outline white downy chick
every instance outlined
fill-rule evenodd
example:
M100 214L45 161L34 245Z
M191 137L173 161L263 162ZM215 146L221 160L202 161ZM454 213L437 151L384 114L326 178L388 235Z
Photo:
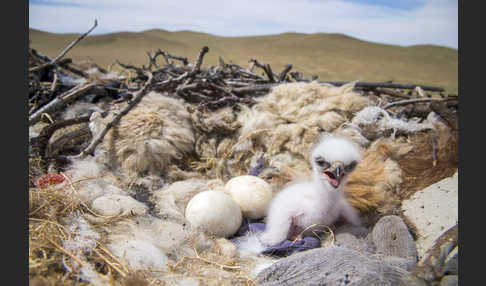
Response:
M288 239L294 240L299 234L311 233L316 229L322 229L322 225L328 226L335 222L341 215L348 221L354 225L361 225L360 218L346 199L343 190L346 180L361 159L361 153L358 146L346 138L333 135L324 135L320 141L316 144L311 153L311 162L313 170L313 180L295 183L278 193L270 203L267 219L266 229L259 239L263 245L271 246Z

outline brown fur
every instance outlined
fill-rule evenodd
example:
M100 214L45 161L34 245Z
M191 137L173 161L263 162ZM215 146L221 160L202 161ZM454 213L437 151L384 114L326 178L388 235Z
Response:
M373 143L364 154L363 159L358 165L355 171L351 173L346 186L346 191L348 199L353 206L364 213L376 209L385 212L389 211L396 207L399 203L398 188L402 181L402 174L396 160L410 151L411 148L406 143L402 143L388 139L382 139Z
M450 128L442 123L435 123L436 131L422 132L410 136L409 140L414 149L406 156L397 161L403 171L403 182L401 186L402 191L400 197L404 199L409 197L417 191L422 189L447 177L451 176L457 171L458 165L458 131ZM434 160L433 155L433 139L437 142L437 148L436 153L437 157L436 166L433 165Z
M103 149L108 150L113 161L122 171L125 175L131 178L146 174L162 174L166 172L170 164L182 160L194 151L195 137L190 119L190 115L185 108L183 101L168 97L157 93L151 92L144 97L139 104L120 120L119 124L113 127L107 134L102 144Z

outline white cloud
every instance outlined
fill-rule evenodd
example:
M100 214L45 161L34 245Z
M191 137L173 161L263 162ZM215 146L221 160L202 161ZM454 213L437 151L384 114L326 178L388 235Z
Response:
M218 1L214 0L168 1L146 0L142 1L124 0L64 0L65 5L46 5L29 3L29 27L52 32L85 32L97 18L99 25L93 32L94 34L121 31L139 31L155 28L162 28L170 31L179 30L194 30L224 36L233 36L275 34L289 31L307 33L342 33L365 40L400 45L433 44L458 48L458 2L451 0L423 0L423 5L411 10L395 9L374 5L357 4L349 1L335 0L274 0Z

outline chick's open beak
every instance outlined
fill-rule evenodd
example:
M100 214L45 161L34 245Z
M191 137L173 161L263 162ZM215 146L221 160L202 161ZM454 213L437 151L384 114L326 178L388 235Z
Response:
M331 184L334 188L337 188L340 184L342 177L343 179L344 173L344 164L340 162L334 162L330 167L322 171L328 177Z

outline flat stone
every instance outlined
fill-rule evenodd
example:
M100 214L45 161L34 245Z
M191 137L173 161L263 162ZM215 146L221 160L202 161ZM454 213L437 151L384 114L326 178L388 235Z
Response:
M371 259L363 255L356 251L336 246L314 249L292 255L282 259L274 263L260 272L257 277L259 285L294 285L298 286L309 285L344 285L348 284L353 285L414 285L426 286L424 281L414 276L402 268L391 266L383 262Z
M434 242L443 232L456 224L458 220L458 171L453 176L444 179L422 190L417 192L408 199L402 202L402 213L416 226L418 237L416 243L419 259L423 257L426 251L432 246Z
M417 261L417 250L413 239L406 225L400 217L392 215L381 218L375 225L371 233L370 234L373 242L376 247L376 253L385 256L394 256L410 260L415 264Z
M374 249L367 240L358 238L352 234L350 233L345 232L343 233L339 233L335 235L335 245L357 251L361 253L372 253Z
M445 275L441 280L439 285L442 286L457 286L459 281L458 280L458 276L456 275Z

